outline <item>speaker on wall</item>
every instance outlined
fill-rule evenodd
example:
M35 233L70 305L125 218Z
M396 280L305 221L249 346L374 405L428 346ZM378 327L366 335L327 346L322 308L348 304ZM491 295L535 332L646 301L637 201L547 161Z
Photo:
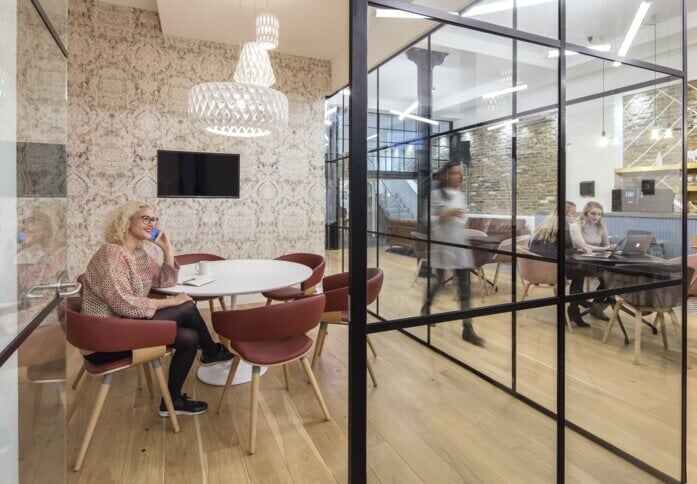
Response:
M580 195L584 197L594 197L595 195L595 182L593 181L584 181L580 182Z

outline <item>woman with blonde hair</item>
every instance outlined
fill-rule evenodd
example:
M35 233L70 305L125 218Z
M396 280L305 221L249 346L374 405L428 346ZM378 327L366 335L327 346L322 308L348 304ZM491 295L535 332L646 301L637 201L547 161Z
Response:
M586 203L578 222L571 224L570 229L571 236L574 247L588 254L595 252L615 250L616 245L609 243L609 238L608 231L603 220L603 208L601 204L595 201L590 201ZM601 304L602 298L595 298L591 311L591 315L597 319L604 321L609 321L609 319L604 313L604 306ZM583 292L583 280L574 282L573 280L569 291L573 294ZM597 273L589 272L585 275L598 277L600 283L597 290L601 290L605 288L603 278Z
M557 259L558 212L555 206L553 210L535 230L529 244L529 250L541 256L553 259ZM567 312L570 320L580 327L589 327L590 325L582 319L579 306L577 302L570 302ZM584 273L576 267L570 266L566 266L566 278L571 280L571 287L582 286L584 278ZM566 213L565 234L565 245L567 252L573 250L569 233L569 225L570 205L575 209L575 204L567 201L565 204Z
M173 346L175 350L170 366L168 385L177 415L197 415L206 411L207 403L192 400L180 391L191 367L199 345L202 349L201 363L205 365L232 359L231 353L213 340L195 304L189 296L182 293L172 298L158 299L148 297L151 288L176 286L179 268L175 261L168 234L162 229L152 241L151 234L158 225L159 220L151 206L138 202L127 202L112 212L107 221L105 233L105 242L94 255L88 265L84 277L82 313L105 317L139 318L177 321L177 332ZM130 352L84 354L90 362L101 363L117 360L129 356ZM164 261L162 265L144 249L147 244L153 244L161 249ZM165 418L168 414L162 401L158 412Z

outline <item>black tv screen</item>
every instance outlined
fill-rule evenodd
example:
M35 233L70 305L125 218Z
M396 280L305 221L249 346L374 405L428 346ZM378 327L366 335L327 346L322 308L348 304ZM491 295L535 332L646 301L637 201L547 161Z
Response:
M240 154L202 153L158 150L157 177L158 197L225 198L239 198L239 188Z

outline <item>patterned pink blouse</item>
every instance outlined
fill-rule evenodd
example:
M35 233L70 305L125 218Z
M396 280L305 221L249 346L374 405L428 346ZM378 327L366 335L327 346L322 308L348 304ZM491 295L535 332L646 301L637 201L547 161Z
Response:
M155 302L147 297L152 287L168 287L176 285L179 268L175 261L175 267L165 264L161 264L139 246L131 255L126 248L118 244L104 243L91 259L86 270L84 280L82 313L106 317L143 318L152 318L156 310Z

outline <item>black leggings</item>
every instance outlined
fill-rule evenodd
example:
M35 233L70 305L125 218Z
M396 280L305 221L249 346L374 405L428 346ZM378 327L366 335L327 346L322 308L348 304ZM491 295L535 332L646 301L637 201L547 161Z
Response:
M177 324L177 331L173 346L175 351L170 364L168 386L173 400L181 398L181 390L195 357L199 346L207 354L215 354L218 350L218 346L212 338L204 321L193 302L188 302L181 305L158 310L151 319L156 320L174 320ZM84 357L91 362L99 364L113 361L130 356L131 351L122 351L120 352L105 352L93 353Z
M470 269L454 269L453 276L456 280L458 291L460 309L462 310L470 308ZM444 286L446 273L444 269L436 269L436 282L431 281L427 286L426 293L426 299L422 308L422 314L430 313L430 307L435 296ZM463 320L463 327L467 327L467 329L471 329L472 325L471 320L468 318Z

